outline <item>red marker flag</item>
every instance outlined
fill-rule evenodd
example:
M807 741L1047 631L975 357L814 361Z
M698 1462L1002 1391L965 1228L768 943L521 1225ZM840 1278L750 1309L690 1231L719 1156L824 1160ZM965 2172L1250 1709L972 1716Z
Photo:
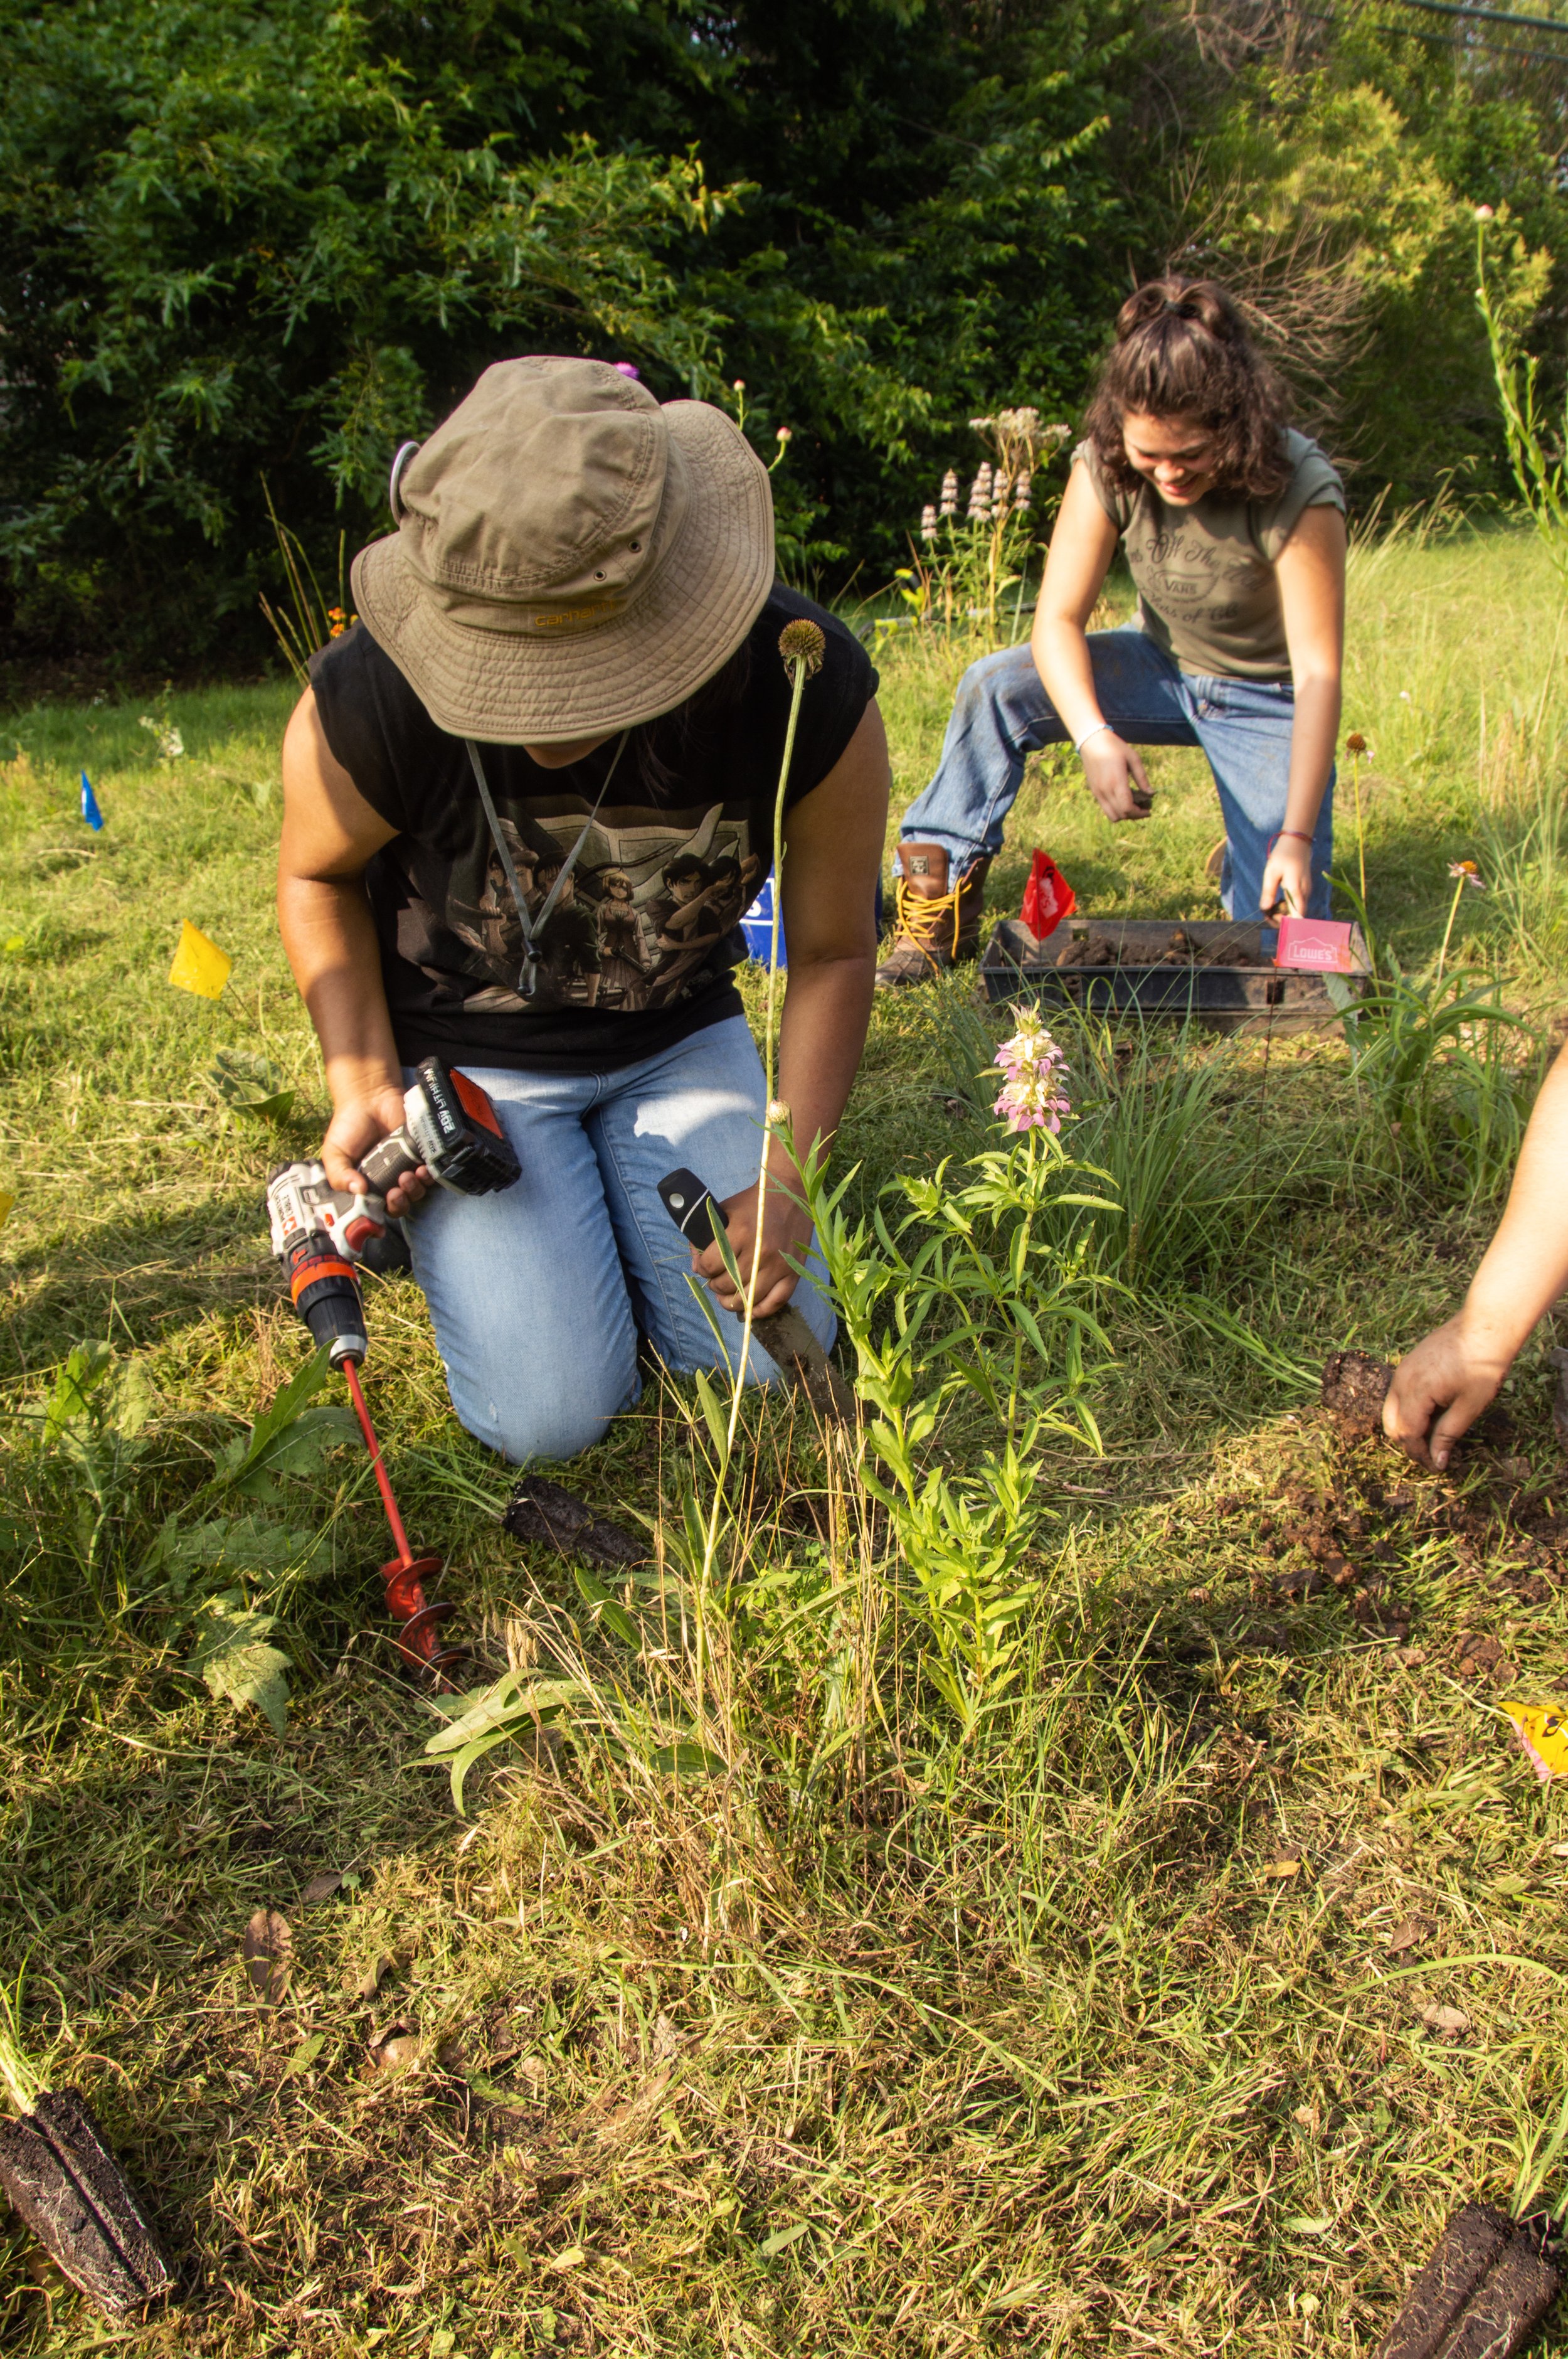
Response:
M1046 853L1036 848L1033 853L1031 873L1025 887L1021 914L1023 922L1039 940L1049 936L1063 919L1076 908L1075 892Z

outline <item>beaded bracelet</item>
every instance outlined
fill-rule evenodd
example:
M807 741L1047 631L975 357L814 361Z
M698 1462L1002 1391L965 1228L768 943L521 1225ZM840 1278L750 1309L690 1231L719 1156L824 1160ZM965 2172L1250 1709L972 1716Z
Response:
M1075 743L1075 754L1081 756L1084 745L1096 734L1113 729L1114 724L1103 721L1095 725Z

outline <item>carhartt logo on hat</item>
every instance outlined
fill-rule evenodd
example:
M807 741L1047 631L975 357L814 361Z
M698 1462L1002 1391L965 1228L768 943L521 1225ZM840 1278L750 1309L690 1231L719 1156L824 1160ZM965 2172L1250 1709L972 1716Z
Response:
M398 530L359 553L351 573L359 614L405 674L440 728L493 743L547 743L612 732L674 708L721 667L747 636L774 578L771 488L762 462L724 413L698 402L658 403L643 387L605 363L536 356L494 364L426 444L398 458L392 489Z

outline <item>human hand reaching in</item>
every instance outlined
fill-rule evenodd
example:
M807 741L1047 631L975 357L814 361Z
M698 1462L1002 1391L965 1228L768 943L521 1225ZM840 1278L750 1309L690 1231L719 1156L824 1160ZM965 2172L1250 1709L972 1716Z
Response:
M1463 1310L1429 1334L1399 1364L1383 1407L1383 1426L1387 1436L1416 1461L1441 1471L1447 1467L1455 1443L1493 1399L1511 1364L1513 1353L1496 1340L1476 1332Z
M336 1109L323 1139L320 1158L331 1187L354 1195L373 1192L359 1166L359 1159L403 1124L405 1111L403 1088L390 1084L347 1100ZM427 1168L421 1165L386 1194L387 1213L397 1219L414 1209L432 1184Z
M1089 790L1106 817L1114 824L1123 821L1147 819L1151 814L1152 795L1140 754L1108 727L1097 732L1082 745L1081 756Z
M1313 884L1310 840L1302 835L1282 833L1274 839L1265 864L1260 895L1260 906L1266 915L1272 915L1281 902L1285 905L1281 914L1304 918L1310 904Z

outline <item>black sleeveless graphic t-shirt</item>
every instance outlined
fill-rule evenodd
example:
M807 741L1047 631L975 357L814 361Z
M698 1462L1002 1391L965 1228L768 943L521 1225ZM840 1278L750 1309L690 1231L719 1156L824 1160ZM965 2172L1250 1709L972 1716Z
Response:
M463 741L439 731L395 664L361 623L312 658L311 678L327 743L366 801L397 833L364 871L396 1044L406 1064L430 1054L473 1066L586 1074L631 1065L740 1010L732 970L746 954L739 922L772 864L773 812L792 691L777 642L786 622L807 615L822 627L827 647L823 668L806 682L786 803L808 794L838 763L877 688L876 675L860 641L837 619L797 593L775 586L737 658L678 713L631 734L565 888L537 940L537 987L527 1001L516 991L524 943L509 885L483 811ZM539 767L521 747L480 744L484 771L532 920L544 904L604 787L620 739L563 770Z

